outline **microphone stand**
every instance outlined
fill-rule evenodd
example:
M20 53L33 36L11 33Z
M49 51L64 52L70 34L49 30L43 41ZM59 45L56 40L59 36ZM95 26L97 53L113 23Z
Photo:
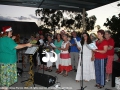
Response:
M81 88L80 90L84 90L87 86L83 87L83 49L83 45L80 46L82 46L81 53L81 64L80 62L81 68L81 74L82 78L81 83L82 84L81 86L80 84ZM85 21L85 8L83 8L83 31L81 35L81 39L84 37L82 36L85 31L86 26Z
M81 78L82 76L80 87L81 85L81 89L79 90L83 90L88 86L83 87L83 45L80 46L82 46L81 53L81 60L80 64L81 68ZM82 39L82 36L81 37Z

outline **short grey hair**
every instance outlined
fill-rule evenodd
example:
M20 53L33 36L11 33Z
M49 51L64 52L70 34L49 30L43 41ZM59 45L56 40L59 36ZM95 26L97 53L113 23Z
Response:
M110 30L106 30L105 33L107 33L111 35L112 34Z

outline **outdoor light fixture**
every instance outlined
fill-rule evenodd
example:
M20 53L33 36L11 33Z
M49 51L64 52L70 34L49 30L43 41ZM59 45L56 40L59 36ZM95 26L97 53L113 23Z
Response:
M41 10L39 9L41 5L42 5L45 0L42 0L38 7L37 11L36 9L35 11L36 17L37 15L40 16L40 14Z
M59 5L59 7L63 7L70 8L78 8L80 7L73 6L63 5Z
M42 10L38 9L35 11L36 17L37 15L40 16L40 11Z

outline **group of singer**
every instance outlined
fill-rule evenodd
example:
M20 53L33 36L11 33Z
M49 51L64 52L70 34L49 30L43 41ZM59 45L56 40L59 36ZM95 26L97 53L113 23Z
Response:
M46 56L47 55L43 54L43 50L45 50L49 53L51 57L54 57L54 54L50 52L53 50L57 55L57 61L55 62L56 68L56 73L57 73L64 76L65 77L67 77L69 72L73 70L76 72L76 76L75 78L76 82L78 82L82 79L81 68L82 70L81 64L83 64L83 79L85 81L96 80L95 88L96 87L100 89L104 87L105 86L105 82L107 82L110 80L110 76L112 73L112 64L114 57L114 41L111 37L111 33L108 29L107 31L102 30L98 30L97 33L98 34L92 33L90 35L86 32L82 33L81 37L77 36L77 34L74 30L71 34L71 38L69 37L67 33L63 30L59 33L56 34L54 39L53 39L51 34L48 34L44 36L43 34L36 36L36 38L33 36L32 35L30 40L27 40L31 43L23 44L18 44L14 42L13 38L11 38L12 34L12 27L8 26L2 28L3 31L2 36L0 39L0 86L4 86L8 87L17 82L17 77L16 62L17 60L16 49L20 49L26 47L30 47L33 45L37 45L40 47L39 48L38 52L33 55L33 59L35 67L37 64L36 57L39 57L40 62L39 69L43 69L46 71L52 72L52 68L53 64L54 63L49 60L48 62L43 62L42 58ZM91 43L94 43L97 47L97 49L90 49L87 45ZM81 44L81 47L77 45L76 40ZM51 43L52 43L57 47L52 47Z
M68 35L63 31L60 32L62 33L57 34L55 39L53 42L52 40L52 36L50 35L47 36L47 41L46 41L44 39L44 35L40 35L41 39L40 37L39 43L41 49L40 49L39 53L41 54L40 56L43 56L42 51L42 49L48 49L49 47L48 53L50 50L54 50L56 53L58 57L58 60L55 62L56 66L56 73L57 73L66 77L71 70L73 70L76 72L76 76L75 78L76 82L78 82L82 79L81 72L81 63L83 63L83 80L85 81L96 80L95 88L96 87L100 89L104 87L106 82L110 81L110 76L112 73L112 64L114 57L114 41L111 37L111 33L108 29L107 31L102 30L98 30L97 32L97 36L95 33L91 33L90 35L86 32L83 33L81 37L78 37L76 32L74 30L71 34L72 38L70 39ZM41 57L40 61L41 61L40 69L43 68L43 64L45 68L45 70L51 72L53 63L49 61L50 62L46 62L46 63L42 61L42 57ZM97 49L93 50L89 49L87 45L91 43L95 43L95 44L97 47ZM81 42L81 47L80 47L77 45L75 40L77 40L80 44ZM51 43L52 42L57 47L55 48L50 45ZM45 41L46 43L43 44L44 41ZM83 59L83 62L80 60ZM42 44L41 44L40 42L42 42ZM81 54L82 55L82 59L81 56ZM44 48L45 47L47 48ZM82 54L81 53L82 51Z

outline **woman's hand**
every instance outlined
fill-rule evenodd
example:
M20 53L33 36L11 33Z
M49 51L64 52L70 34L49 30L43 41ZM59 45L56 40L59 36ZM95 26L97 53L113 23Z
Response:
M12 36L12 39L15 40L16 38L16 36Z
M95 54L93 50L92 53L91 61L94 61L95 59Z
M93 50L91 51L97 52L97 50Z
M55 49L57 48L53 47L51 48Z
M71 44L71 46L77 46L77 44Z
M47 45L50 45L49 41L48 43L47 41Z
M27 47L31 47L33 45L30 43L26 43L28 44L19 44L14 48L19 49Z
M77 46L77 47L80 51L81 49L82 48Z
M91 58L91 61L94 61L95 59L95 57L93 55Z
M26 44L27 47L31 47L33 44L29 43Z
M98 52L103 54L107 52L108 48L108 47L109 46L105 45L103 50L93 50L94 52Z
M62 49L58 47L57 49L60 50Z

